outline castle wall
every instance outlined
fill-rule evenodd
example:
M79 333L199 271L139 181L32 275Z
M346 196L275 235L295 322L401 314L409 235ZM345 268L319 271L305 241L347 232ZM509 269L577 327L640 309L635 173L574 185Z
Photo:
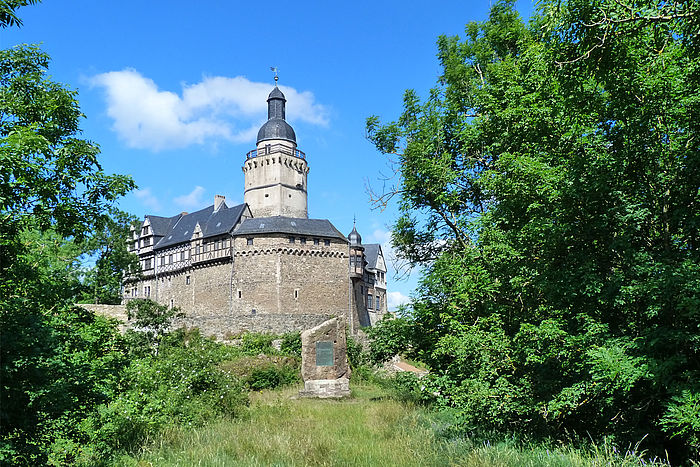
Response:
M129 286L139 290L137 298L150 298L164 305L180 307L186 315L183 324L199 328L207 335L217 335L220 339L227 333L237 333L243 330L263 332L284 332L312 327L332 316L346 316L349 303L349 284L347 272L347 244L339 240L330 240L330 245L326 246L322 237L315 246L312 237L307 237L307 244L301 244L298 237L290 244L288 236L280 235L263 237L233 238L233 258L222 258L188 268L162 273L152 279L145 279ZM150 297L145 297L145 287L151 287ZM248 245L248 238L253 238L253 245Z
M240 313L249 313L255 308L257 313L280 313L303 314L313 313L338 315L346 312L348 306L347 244L338 240L331 240L330 246L325 246L322 238L319 245L313 245L313 238L307 238L307 244L299 244L299 237L292 245L288 236L278 235L271 237L253 237L253 245L247 245L247 238L236 238L234 249L235 272L233 309Z

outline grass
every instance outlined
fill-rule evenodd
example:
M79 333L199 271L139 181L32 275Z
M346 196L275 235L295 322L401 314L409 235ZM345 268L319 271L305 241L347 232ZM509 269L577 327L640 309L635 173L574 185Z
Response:
M424 466L605 466L612 465L631 466L642 465L639 456L631 453L621 456L604 447L591 456L569 448L551 449L540 447L521 448L510 443L474 443L467 439L441 439L436 436L431 414L423 409L392 400L385 391L371 384L354 384L352 398L340 401L326 400L296 399L297 387L251 394L251 405L245 417L234 421L220 421L196 430L171 429L136 456L122 458L119 463L126 466Z

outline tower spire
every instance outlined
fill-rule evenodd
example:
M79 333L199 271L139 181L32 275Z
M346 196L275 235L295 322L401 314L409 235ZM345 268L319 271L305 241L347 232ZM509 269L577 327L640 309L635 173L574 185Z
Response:
M278 74L279 70L277 67L270 67L270 69L273 73L274 71L274 76L275 86L277 86L277 81L278 83L279 78Z

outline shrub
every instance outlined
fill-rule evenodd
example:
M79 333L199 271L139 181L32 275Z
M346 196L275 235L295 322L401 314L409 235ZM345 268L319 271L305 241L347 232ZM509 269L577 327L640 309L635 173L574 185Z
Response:
M294 332L289 332L282 335L282 341L280 347L280 351L284 354L292 356L301 357L301 350L302 346L301 341L301 334L297 331L292 331Z
M272 334L252 333L246 333L241 336L240 348L247 355L268 354L275 354L278 352L273 348L272 343L276 336Z
M222 370L236 377L248 388L252 390L272 389L286 385L295 383L300 381L300 361L296 358L290 357L270 356L260 355L256 357L247 356L224 362L219 366Z
M247 396L239 379L234 374L222 370L219 365L222 359L232 354L222 345L203 338L198 333L190 334L186 345L177 345L186 334L182 332L163 341L158 355L150 355L132 362L124 374L123 383L126 389L110 403L102 405L96 414L81 427L89 436L99 457L106 458L118 451L135 449L148 437L154 435L168 425L199 426L210 420L220 417L236 417L247 403Z
M273 389L279 387L295 383L300 381L299 372L297 368L285 365L278 366L270 366L262 368L257 368L253 370L248 378L245 382L251 390Z

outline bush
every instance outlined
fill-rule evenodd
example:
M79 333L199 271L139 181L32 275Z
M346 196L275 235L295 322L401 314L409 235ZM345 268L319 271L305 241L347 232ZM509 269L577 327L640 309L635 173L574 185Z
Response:
M240 348L247 355L268 354L276 354L277 352L272 345L272 341L277 337L273 334L251 333L246 333L241 336Z
M249 377L245 382L251 390L273 389L279 387L295 383L300 381L299 373L298 369L290 366L283 365L281 366L270 366L253 370Z
M292 356L301 357L301 350L302 346L301 339L301 334L297 331L292 331L294 332L289 332L282 335L282 341L280 347L280 351L284 354Z
M248 356L224 362L219 366L222 370L237 377L248 389L253 390L272 389L301 381L300 374L300 361L296 358L290 357L270 356L260 355L256 357Z
M201 426L206 422L219 417L236 417L247 404L247 395L240 380L234 374L222 370L219 365L222 359L231 356L231 352L222 345L203 338L197 333L189 334L187 342L183 338L187 333L181 332L162 341L158 355L152 355L133 361L125 372L123 379L125 390L111 402L100 407L97 413L81 427L88 435L99 457L106 458L118 451L135 449L148 437L152 436L168 425Z

